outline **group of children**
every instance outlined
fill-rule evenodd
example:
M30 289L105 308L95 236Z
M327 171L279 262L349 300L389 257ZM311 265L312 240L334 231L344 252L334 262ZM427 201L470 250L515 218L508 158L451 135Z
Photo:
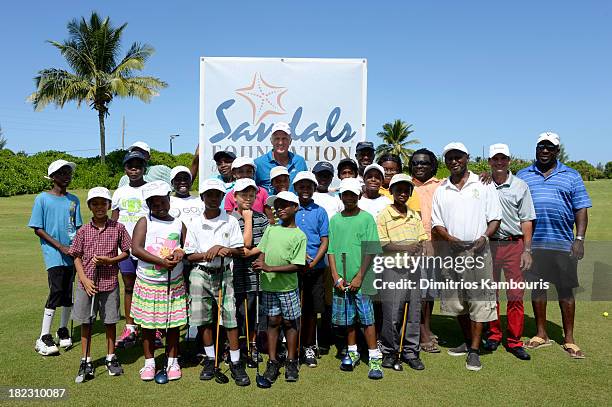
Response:
M180 379L179 329L187 324L198 329L198 340L203 348L201 380L212 380L219 362L218 324L223 326L228 339L230 374L239 387L251 384L245 366L262 362L260 353L267 352L268 356L264 377L274 383L283 367L286 381L298 381L300 363L316 368L318 334L327 335L334 325L347 333L342 370L353 370L361 360L357 345L361 336L367 346L370 379L383 378L382 366L389 367L399 355L416 370L424 368L418 356L418 327L415 347L409 343L400 350L401 313L407 300L384 302L382 325L376 326L372 264L377 253L405 251L420 255L421 241L427 239L419 215L410 205L413 184L410 177L401 173L390 177L388 169L375 163L367 166L359 178L357 163L350 159L341 160L336 169L328 162L318 162L311 171L300 171L291 181L287 168L279 166L270 171L272 195L253 181L256 167L252 159L225 153L214 157L224 177L204 180L199 186L199 198L189 195L193 180L189 168L180 166L171 170L171 186L163 181L144 182L145 158L138 150L131 150L122 161L130 184L118 188L112 196L106 188L96 187L88 192L87 205L92 213L91 223L82 225L78 198L67 192L75 165L60 159L49 166L48 176L53 182L52 189L37 196L29 225L39 235L48 273L50 294L45 307L41 336L36 343L36 351L44 355L59 353L49 329L56 307L64 307L58 335L61 348L71 346L67 325L73 300L72 318L81 324L82 356L76 381L80 382L95 377L90 348L92 323L98 313L106 328L107 355L105 364L110 376L123 373L114 348L132 346L141 334L145 361L139 377L146 382L154 379L156 372L154 352L165 336L168 380ZM114 329L120 318L119 271L123 279L125 327L118 339ZM263 315L267 341L258 340L256 320ZM410 298L411 320L420 314L420 298ZM250 353L244 358L239 339L243 332ZM328 189L336 173L341 180L337 192ZM79 281L73 299L72 290L75 270ZM316 326L319 313L324 318L322 327ZM391 197L379 194L386 189Z

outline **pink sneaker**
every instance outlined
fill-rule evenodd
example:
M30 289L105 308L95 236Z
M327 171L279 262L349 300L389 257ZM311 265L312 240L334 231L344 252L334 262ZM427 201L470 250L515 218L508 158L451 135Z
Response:
M123 330L120 336L116 341L115 346L118 348L128 348L133 346L136 344L137 332L131 330L126 326Z
M181 378L182 376L181 368L178 364L174 364L174 365L169 368L168 368L167 372L168 376L168 380L177 380Z
M140 376L141 380L146 381L151 381L154 379L155 375L155 367L151 366L144 366L140 371Z

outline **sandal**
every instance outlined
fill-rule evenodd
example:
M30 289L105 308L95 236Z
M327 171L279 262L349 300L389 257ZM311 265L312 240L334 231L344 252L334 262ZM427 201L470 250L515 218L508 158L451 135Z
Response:
M432 341L420 344L421 350L428 353L440 353L440 349L437 345L437 343L432 340Z
M571 343L566 343L562 345L562 347L569 355L572 359L585 359L585 355L581 349L575 344Z
M536 349L550 346L554 343L555 343L553 339L548 339L546 340L540 337L536 336L534 336L526 343L524 347L528 349Z

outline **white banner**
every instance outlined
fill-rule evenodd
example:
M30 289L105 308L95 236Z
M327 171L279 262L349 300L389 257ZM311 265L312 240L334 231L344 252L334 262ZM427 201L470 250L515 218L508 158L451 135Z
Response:
M222 150L232 151L238 156L248 156L254 159L271 151L270 132L274 122L281 121L289 123L292 130L292 151L304 157L310 170L317 161L326 160L336 165L342 158L354 158L356 144L366 138L367 63L366 59L306 59L284 58L214 58L202 57L200 61L200 182L217 173L215 163L212 158L215 152Z

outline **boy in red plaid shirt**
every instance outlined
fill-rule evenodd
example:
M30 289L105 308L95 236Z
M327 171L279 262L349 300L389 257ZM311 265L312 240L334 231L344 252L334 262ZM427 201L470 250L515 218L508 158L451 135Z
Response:
M77 287L72 315L73 320L81 323L81 341L83 356L81 360L78 374L75 381L79 383L94 377L94 369L88 347L90 324L90 314L93 298L93 316L99 312L106 329L107 354L105 362L109 375L114 376L122 374L123 370L115 356L116 323L120 320L120 303L118 279L118 263L128 257L131 244L131 239L124 225L110 219L107 214L111 204L111 195L107 188L97 187L88 191L87 204L93 215L91 222L80 228L70 248L70 253L74 258L74 262L79 282Z

